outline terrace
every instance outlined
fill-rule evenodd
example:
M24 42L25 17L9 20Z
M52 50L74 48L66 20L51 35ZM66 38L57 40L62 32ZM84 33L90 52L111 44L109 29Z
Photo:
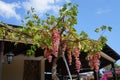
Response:
M0 39L0 76L1 80L6 80L10 79L11 80L15 80L17 77L17 80L30 80L34 79L39 80L49 80L51 79L50 75L46 75L50 77L45 77L45 72L51 72L52 64L53 63L49 63L43 56L44 56L43 51L42 49L37 49L34 56L29 58L26 57L26 51L31 48L29 46L33 44L26 44L23 42L17 42L19 43L15 46L13 41L11 40L4 39ZM115 62L120 59L120 55L116 52L108 45L106 44L101 52L100 65L99 64L100 69L110 64L111 64L113 69L112 74L114 78L114 80L116 80L116 73L114 65ZM82 65L80 73L91 71L95 72L94 73L94 78L95 80L99 80L99 73L92 70L91 69L89 65L89 62L84 58L88 55L85 54L87 53L81 52L80 59ZM66 67L64 62L62 58L60 58L57 63L58 67L57 66L58 76L62 79L60 80L65 80L65 78L64 77L68 75ZM6 54L10 52L12 52L14 54L14 58L12 64L7 64L2 61L5 60ZM70 71L72 75L78 75L77 77L79 78L79 76L76 71L74 67L75 65L74 61L72 64L72 66L69 66ZM11 26L15 27L19 27L19 26L8 24ZM6 77L7 75L7 79Z

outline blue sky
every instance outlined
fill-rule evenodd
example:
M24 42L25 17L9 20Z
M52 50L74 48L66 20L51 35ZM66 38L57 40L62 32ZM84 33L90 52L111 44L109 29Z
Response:
M40 16L41 17L45 15L45 13L49 13L52 14L57 15L58 11L62 6L65 3L70 2L77 3L79 5L78 10L79 11L78 16L78 24L74 27L76 27L78 33L80 33L81 30L83 30L87 32L91 38L97 39L100 36L94 32L94 30L96 27L100 27L102 25L111 26L113 28L112 31L113 32L105 32L104 34L108 39L108 40L107 44L118 53L120 54L120 37L118 36L120 33L120 10L119 6L120 0L0 0L0 21L4 21L3 22L12 24L21 25L21 19L23 19L26 14L26 11L30 9L31 6L35 8L37 12ZM117 63L120 65L120 59Z

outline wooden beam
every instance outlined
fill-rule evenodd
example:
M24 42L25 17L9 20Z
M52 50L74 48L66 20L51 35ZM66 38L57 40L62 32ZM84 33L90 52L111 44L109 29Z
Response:
M1 23L0 22L0 26L4 27L8 30L12 31L13 32L20 33L18 34L24 35L30 38L33 38L33 36L29 35L29 34L18 30L14 28L12 28L14 27L7 24Z
M44 56L37 57L31 56L30 57L26 56L25 55L24 60L36 60L41 61L39 60L46 59L42 57Z
M101 52L101 56L109 61L113 62L113 63L117 61L103 52Z
M2 80L2 66L3 60L4 48L4 42L2 40L0 43L0 80Z

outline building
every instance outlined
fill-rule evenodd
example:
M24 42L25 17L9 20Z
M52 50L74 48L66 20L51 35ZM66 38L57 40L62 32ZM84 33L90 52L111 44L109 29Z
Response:
M45 73L51 72L52 64L53 63L49 63L43 56L43 50L41 49L37 49L34 56L30 57L29 58L25 56L28 49L30 49L30 45L33 45L31 44L26 44L23 42L18 42L18 43L15 47L14 42L14 41L6 39L1 38L0 41L0 78L1 78L0 80L34 80L50 80L51 78L51 74L45 74ZM114 80L116 80L116 77L114 65L115 62L120 59L120 55L114 51L111 47L106 44L101 52L100 65L99 67L102 68L110 64L112 65L113 71L112 75L113 73ZM89 62L84 58L88 55L85 54L87 53L81 52L80 60L82 65L81 72L80 70L81 74L83 72L93 71L94 73L94 78L95 80L99 80L99 76L97 71L96 73L95 71L90 69ZM61 80L65 80L65 76L69 75L68 74L65 64L62 58L60 58L57 63L58 67L57 68L58 77L59 76ZM14 58L13 59L12 64L7 64L7 62L6 57L9 52L12 52L14 54ZM75 67L75 63L73 61L72 66L69 66L70 71L72 75L76 75L78 79L79 77L74 67ZM9 26L18 27L15 25L11 25ZM0 26L4 27L5 26L1 25Z

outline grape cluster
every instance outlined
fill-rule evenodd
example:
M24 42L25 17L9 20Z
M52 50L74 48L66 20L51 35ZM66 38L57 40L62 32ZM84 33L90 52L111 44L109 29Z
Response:
M73 56L75 57L79 57L80 53L79 49L78 48L74 48L73 51Z
M67 45L65 41L63 39L62 44L62 52L65 52L67 47Z
M76 64L75 65L77 70L76 70L79 74L80 71L81 63L79 59L80 58L76 58L75 62Z
M52 54L56 57L58 57L58 52L60 41L60 34L57 28L53 28L52 33L52 42L53 46L52 44L53 50Z
M79 57L80 53L79 48L74 48L72 52L71 51L70 49L67 49L68 53L67 51L68 61L69 65L72 65L72 54L75 58L75 63L76 71L79 72L80 70L81 63L79 59Z
M88 57L89 61L89 66L90 64L91 69L95 69L96 72L98 72L99 68L99 60L101 56L99 52L98 52L94 54L90 54Z
M44 54L45 58L47 58L49 62L52 62L52 55L51 57L52 50L47 48L45 48Z
M71 51L69 51L67 52L68 60L69 65L72 65L72 58Z
M80 70L81 63L79 59L79 55L80 53L78 49L74 49L73 55L75 58L75 63L76 71L79 72ZM67 52L68 60L69 65L72 65L72 56L71 51L69 51Z
M79 48L74 48L73 51L73 55L75 58L75 65L77 70L75 71L79 72L80 70L81 63L79 59L79 57L80 53Z

